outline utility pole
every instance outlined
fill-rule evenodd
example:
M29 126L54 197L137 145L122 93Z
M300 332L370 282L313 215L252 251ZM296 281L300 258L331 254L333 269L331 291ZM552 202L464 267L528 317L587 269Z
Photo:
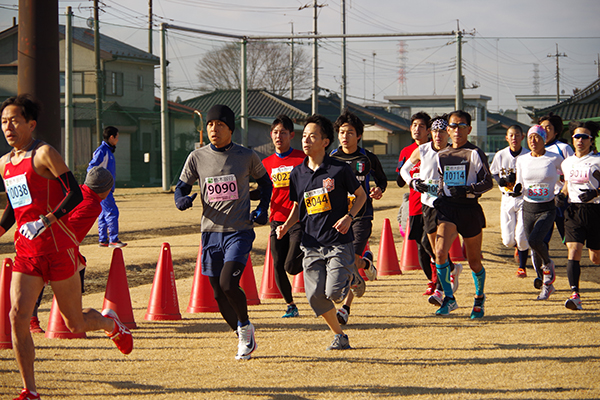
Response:
M593 62L597 65L597 74L600 79L600 54L598 54L598 58L597 61Z
M344 110L346 106L346 95L347 97L346 88L347 83L346 70L346 39L344 36L342 39L342 77L341 90L340 111ZM341 21L342 35L346 35L346 23L345 0L341 0Z
M366 103L366 58L364 58L362 59L363 63L363 99Z
M73 128L74 124L73 93L72 79L73 67L73 36L72 21L73 15L71 6L67 6L66 14L65 33L65 86L64 90L65 108L64 121L65 119L65 146L64 159L67 166L72 172L74 169Z
M315 37L313 43L313 77L312 100L312 113L313 115L318 113L318 40L316 37L318 34L317 25L318 11L318 7L317 0L314 0L314 4L313 27Z
M456 33L457 48L456 65L456 87L455 110L463 110L463 88L462 65L462 33L459 28Z
M161 161L162 183L162 188L164 192L169 192L171 188L170 186L169 149L169 134L170 128L168 109L168 92L167 71L166 66L167 62L166 57L166 24L161 22L160 33L160 66L161 72L160 76L161 108Z
M373 100L375 100L375 60L376 52L373 51L372 55L373 59L373 92L372 97L373 95Z
M99 12L98 0L94 0L94 47L95 59L96 81L96 96L95 101L96 123L96 147L100 145L101 141L102 119L102 91L103 83L100 59Z
M559 53L558 49L558 45L556 42L556 53L554 54L548 54L547 57L555 57L556 59L556 103L560 103L560 81L559 62L559 58L562 57L566 57L568 56L564 53Z
M294 100L294 41L293 37L294 33L293 22L291 22L291 32L290 53L290 99Z
M153 7L152 0L149 0L148 21L148 51L151 55L153 52L153 36L152 38L153 32L152 33L153 24Z

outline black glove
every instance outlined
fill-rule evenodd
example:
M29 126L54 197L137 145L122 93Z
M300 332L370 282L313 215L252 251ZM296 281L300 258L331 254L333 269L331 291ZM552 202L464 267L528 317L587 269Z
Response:
M261 199L261 192L260 188L255 189L251 190L250 189L249 194L250 200L257 201Z
M583 202L588 202L592 200L598 196L598 191L595 189L583 189L581 194L577 197Z
M263 209L259 207L260 208L257 208L251 213L250 218L252 221L258 223L256 224L265 225L268 221L268 214L267 210Z
M513 189L513 192L508 192L508 195L512 197L518 197L522 195L522 187L521 183L519 183L515 185Z
M562 192L559 192L555 197L555 206L559 208L561 208L567 205L567 195Z
M428 191L429 187L422 179L412 179L409 184L409 185L412 189L421 193L425 193Z
M508 179L503 177L498 180L498 185L501 187L505 187L507 186L509 182Z
M452 197L456 197L458 198L462 197L466 197L467 193L469 193L470 189L470 187L466 186L449 186L449 190Z
M195 193L190 196L186 196L179 198L176 202L176 207L180 210L182 211L192 207L194 199L196 198L197 194L198 193Z

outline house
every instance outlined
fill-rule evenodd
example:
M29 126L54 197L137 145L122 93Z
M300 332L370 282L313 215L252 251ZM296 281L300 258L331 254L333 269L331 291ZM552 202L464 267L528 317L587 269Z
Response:
M531 124L525 124L502 114L487 112L487 134L488 140L487 142L488 146L487 153L494 153L501 149L505 148L508 144L505 137L507 129L513 125L519 125L525 134L526 134ZM524 144L522 145L526 146L528 145Z
M556 104L556 95L517 95L515 98L517 102L517 120L522 123L531 125L537 122L533 120L534 116L533 110L540 109L545 109L545 108ZM568 99L571 96L564 95L560 96L561 101Z
M154 96L155 87L154 72L160 58L106 35L100 34L101 69L104 83L102 97L102 126L114 125L120 130L119 141L115 154L117 165L117 186L145 185L160 185L162 180L160 134L160 104ZM73 75L74 131L74 173L81 182L84 178L86 168L96 146L96 116L95 111L96 79L93 30L79 27L73 27ZM169 101L170 127L170 176L175 176L184 162L182 142L188 154L188 144L197 133L194 123L194 109ZM17 94L18 57L17 53L18 25L0 32L0 101ZM65 48L65 26L59 26L60 72L61 95L64 94ZM64 127L64 105L61 111L62 124ZM3 149L8 150L8 145L2 140ZM63 155L65 149L58 149Z

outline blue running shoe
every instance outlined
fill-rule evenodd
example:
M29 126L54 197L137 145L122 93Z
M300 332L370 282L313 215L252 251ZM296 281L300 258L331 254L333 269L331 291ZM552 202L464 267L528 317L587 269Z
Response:
M458 307L456 300L453 297L452 299L446 296L443 301L442 306L436 311L436 315L447 315L452 311L456 310Z
M327 347L327 350L344 350L351 349L351 346L349 344L349 340L347 335L345 334L336 334L330 346Z
M473 309L470 316L471 319L481 318L484 316L484 312L485 294L484 294L483 298L475 298L474 303Z
M297 307L294 303L293 305L288 305L286 313L281 317L284 318L290 318L297 317L299 316L299 312Z

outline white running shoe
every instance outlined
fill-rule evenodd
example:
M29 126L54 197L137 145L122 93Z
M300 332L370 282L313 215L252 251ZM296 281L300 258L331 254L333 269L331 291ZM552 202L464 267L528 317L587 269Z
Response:
M346 325L348 321L349 317L349 314L346 309L342 308L338 310L337 311L336 316L340 325Z
M457 291L459 286L459 276L462 272L463 268L462 264L458 263L454 263L455 269L451 272L451 276L452 284L453 294L456 294Z
M428 301L431 304L439 307L442 305L444 297L443 293L439 290L436 289L433 294L434 295L429 296Z
M367 250L364 254L363 259L367 264L368 266L365 270L364 268L365 274L369 280L370 281L375 281L377 278L377 270L374 265L373 258L373 253L369 250Z
M541 291L539 296L538 294L537 300L548 300L550 296L554 293L555 289L553 285L547 285L543 284Z
M255 331L253 324L249 321L248 325L241 327L239 325L237 330L239 341L237 354L235 358L238 360L247 360L251 358L251 353L256 350L257 346L254 335Z

